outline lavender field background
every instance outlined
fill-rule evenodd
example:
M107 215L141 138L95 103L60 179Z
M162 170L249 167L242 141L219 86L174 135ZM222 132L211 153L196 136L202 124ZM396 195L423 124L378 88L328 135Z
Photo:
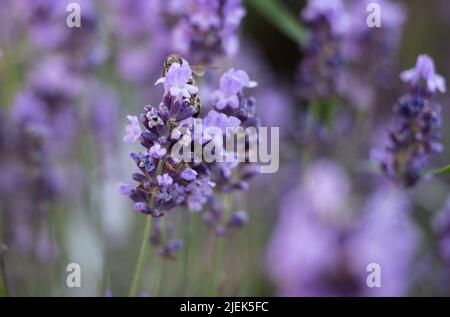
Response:
M443 0L422 1L306 0L97 0L0 0L0 296L441 296L450 296L450 167L450 111L445 82L450 76L450 2ZM254 164L242 163L189 164L178 169L167 154L173 143L169 135L180 123L195 117L191 97L198 93L202 107L199 117L212 126L280 127L280 166L275 174L257 174ZM367 4L374 2L381 8L381 27L367 27ZM81 28L66 26L68 3L80 4ZM67 287L68 264L77 262L81 269L81 287ZM158 85L166 56L178 53L187 61L169 69ZM381 270L381 287L370 287L368 265L373 263ZM191 72L197 64L205 67L203 77ZM196 81L192 86L186 80L193 76Z

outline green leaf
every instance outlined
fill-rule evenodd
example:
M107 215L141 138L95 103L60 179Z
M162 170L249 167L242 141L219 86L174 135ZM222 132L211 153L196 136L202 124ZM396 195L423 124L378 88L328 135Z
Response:
M298 17L292 13L283 5L281 1L273 0L249 0L246 2L266 18L270 22L275 26L288 37L302 45L306 44L307 38L307 32L304 27L300 23Z
M439 175L446 174L450 173L450 164L440 168L432 169L425 171L425 174L433 175L434 176Z

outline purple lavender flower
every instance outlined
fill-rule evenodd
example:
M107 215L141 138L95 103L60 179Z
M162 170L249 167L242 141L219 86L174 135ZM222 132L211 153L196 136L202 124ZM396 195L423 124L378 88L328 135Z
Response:
M155 159L162 159L167 152L168 151L159 144L160 143L156 143L150 148L149 152L150 156Z
M91 127L94 132L95 139L98 144L100 144L99 150L100 154L112 154L117 147L118 108L119 110L118 101L118 96L112 87L96 84L95 83L89 91L89 95L91 96L90 109L90 121Z
M185 205L189 210L200 212L206 208L206 213L210 213L214 205L218 204L213 194L215 193L248 188L247 182L255 173L251 172L247 163L241 165L216 162L208 163L196 157L193 150L197 145L206 146L213 141L207 130L213 127L223 132L222 138L226 137L227 128L243 126L243 127L258 126L258 121L255 115L253 99L244 97L243 88L254 86L245 72L231 70L224 75L222 82L228 82L227 86L234 86L234 96L238 107L225 107L222 111L210 110L203 120L203 129L196 129L200 119L192 117L198 113L191 103L191 94L199 93L198 88L191 84L192 71L187 61L183 60L181 64L173 63L165 76L156 82L164 84L164 95L159 107L145 106L144 111L139 117L140 125L136 117L129 116L131 124L127 130L127 139L139 141L144 150L131 153L131 157L135 162L139 170L131 176L138 184L133 188L123 184L119 185L119 191L134 200L136 210L142 213L156 218L169 216L169 210ZM161 231L169 228L156 220L152 238L153 244L162 245L161 255L171 257L173 252L179 249L179 244L166 237L166 241L162 241ZM248 221L246 212L229 213L225 220L221 218L215 225L215 229L223 227L222 234L226 228L240 228ZM175 145L181 145L187 148L187 160L182 160L172 152ZM140 126L145 127L140 131Z
M406 9L402 4L388 0L376 1L382 11L382 26L378 28L367 28L367 5L374 1L366 0L356 0L348 2L350 25L342 40L342 57L346 66L341 79L338 83L339 94L347 99L353 107L363 110L374 106L378 90L382 89L386 90L392 87L396 62L396 54L402 32L402 28L406 19Z
M208 128L213 127L222 130L222 135L225 136L227 128L233 128L237 127L241 124L240 120L233 116L228 116L224 113L220 113L214 110L210 110L202 122L203 130L198 130L202 135L196 134L194 128L194 138L198 140L203 144L211 140L213 136L209 133Z
M245 97L243 89L257 86L256 82L250 81L249 76L242 70L229 69L220 79L220 89L211 93L211 99L216 110L209 111L203 122L204 127L213 126L222 130L225 145L227 136L227 128L232 128L243 127L241 128L253 127L257 129L259 126L259 120L256 116L255 105L255 101L253 97ZM215 162L210 164L209 168L211 172L211 179L216 185L213 190L232 195L232 191L247 190L249 186L248 181L256 174L254 166L250 163L246 162L238 162L236 159L238 155L233 150L227 149L226 156L226 162ZM245 224L248 220L245 213L240 212L236 212L226 216L224 212L217 212L217 210L224 210L224 207L219 207L217 202L211 202L209 206L208 214L205 218L208 224L220 235L226 234L226 228L235 227L240 227ZM206 129L201 138L203 142L211 140L211 135L209 137ZM246 142L246 149L248 149L248 142Z
M78 2L82 8L82 28L76 30L62 26L67 16L66 3L59 1L40 0L36 1L22 0L10 3L15 7L12 12L17 13L17 25L23 35L30 40L30 54L40 58L28 58L32 63L24 77L23 86L18 90L11 108L12 136L14 140L7 155L8 165L17 167L15 177L21 177L21 187L19 200L16 193L11 193L7 200L8 210L14 211L14 215L7 216L11 221L11 241L17 241L33 251L39 260L47 261L56 255L56 247L48 229L47 221L52 205L59 200L68 199L76 193L78 185L73 178L68 177L67 172L71 170L67 157L74 148L75 137L82 126L88 126L79 114L79 101L87 99L89 89L98 86L92 76L94 67L104 60L105 53L97 43L97 19L92 1L82 0ZM113 127L111 120L108 124ZM90 114L94 112L89 109ZM70 186L65 185L70 182Z
M436 74L435 69L434 63L430 56L423 54L418 56L416 64L414 68L407 70L403 71L400 75L402 81L410 83L413 89L419 89L419 87L421 80L425 81L426 85L425 91L432 94L438 91L445 94L446 90L445 80L441 75Z
M121 194L126 195L130 195L132 193L132 189L128 184L120 183L118 186L118 190Z
M245 71L231 69L223 75L220 80L220 90L213 91L211 94L211 99L215 108L221 113L225 114L230 117L226 123L232 126L239 124L234 118L239 119L243 127L253 126L257 126L259 121L256 117L255 104L255 99L251 97L246 98L243 92L244 88L252 88L257 86L256 82L250 80ZM211 113L211 117L210 120L216 120L220 121L226 118L222 116L219 118L216 113Z
M344 34L348 27L349 19L340 0L331 1L315 0L310 0L307 6L302 13L302 18L310 30L310 35L309 40L304 50L304 57L300 65L298 77L298 88L300 97L309 100L327 97L337 92L337 85L342 72L343 59L342 58L342 39Z
M196 179L196 178L198 174L196 171L190 168L187 168L183 170L180 175L182 178L188 181L192 181L192 180Z
M388 0L381 0L376 2L380 7L382 11L382 23L381 27L376 29L367 27L367 13L366 8L372 2L369 0L365 0L357 1L350 1L348 10L350 23L344 39L344 46L343 53L346 59L354 59L363 58L365 61L375 58L371 61L377 63L381 62L378 54L384 53L389 57L392 53L397 48L403 25L406 20L406 9L402 4Z
M332 162L322 160L312 165L310 175L324 166L330 173L323 172L315 178L306 175L299 187L293 189L282 202L278 223L269 246L267 257L267 268L281 295L288 296L395 296L406 295L410 281L409 269L414 256L419 236L408 215L409 204L404 194L389 186L382 185L369 200L363 214L358 216L350 211L347 205L351 192L347 190L338 199L335 205L321 206L324 195L334 197L336 191L340 192L341 181L349 183L345 173L339 166ZM369 263L377 263L381 265L382 275L382 288L368 288L366 282L368 273L366 269ZM311 192L309 188L318 184L328 184L321 193Z
M188 0L181 2L176 2L176 5L169 6L168 13L179 21L173 29L173 41L175 45L175 50L181 54L187 56L196 63L203 62L209 62L218 56L225 54L232 55L236 53L238 48L238 41L236 33L240 23L245 14L245 11L241 4L241 0Z
M438 239L439 249L439 254L441 258L447 266L450 264L450 198L444 207L435 217L433 226L436 233Z
M185 141L181 137L182 122L192 118L196 112L195 108L189 104L189 93L197 92L198 88L187 83L192 73L188 63L185 61L181 64L171 66L165 78L158 80L159 83L164 83L165 89L163 100L158 109L151 106L144 106L144 113L139 117L145 131L136 128L139 124L136 117L132 117L132 125L128 135L139 140L145 151L131 154L132 158L136 163L140 171L132 176L138 183L137 187L130 190L122 184L121 192L127 194L133 201L146 204L152 216L159 216L161 212L182 205L187 205L190 209L201 210L202 205L206 202L206 197L213 193L208 188L212 186L209 180L208 170L197 163L189 162L180 162L172 156L171 149L178 142ZM192 143L192 138L186 138L186 144Z
M134 143L140 136L142 132L141 128L140 128L138 120L136 116L134 116L128 115L127 118L130 122L130 124L126 126L126 132L127 134L123 137L124 141Z
M239 107L239 100L237 95L244 87L252 88L257 86L256 82L250 80L247 74L241 70L237 70L231 69L223 75L220 80L220 89L212 93L212 99L217 109L222 110L227 106L235 109Z
M107 7L111 16L111 21L115 21L111 26L113 35L117 40L117 47L113 56L115 65L121 78L138 85L139 89L144 93L148 92L147 87L153 83L149 80L155 78L160 72L160 65L154 61L160 60L173 51L167 38L170 37L168 26L165 25L164 18L165 14L163 8L167 7L167 1L153 0L155 1L139 0L111 0L104 3ZM152 58L149 58L148 52L152 51Z
M8 223L7 240L13 249L25 254L34 252L39 261L45 262L53 259L56 254L56 246L49 234L46 222L50 204L54 202L57 197L61 196L61 190L57 183L55 172L51 165L49 146L47 141L48 131L40 122L34 122L31 116L22 121L17 118L11 120L12 124L8 129L8 137L4 145L6 151L0 150L3 154L0 163L0 195L5 212L4 217ZM20 188L20 200L17 195L17 188ZM36 224L39 229L35 230ZM33 218L33 223L29 220Z
M181 100L183 98L189 98L193 94L198 93L198 88L193 85L188 83L188 79L192 77L192 71L188 63L186 62L181 65L178 63L173 63L170 67L169 71L166 77L159 78L155 85L162 83L164 84L165 94L170 93L170 95Z
M190 182L185 188L185 192L189 194L187 198L187 204L190 210L197 211L201 211L204 204L208 203L208 198L212 196L213 192L213 188L215 187L215 183L211 181L209 177L205 177L200 179L196 179Z
M340 0L334 0L330 1L324 0L309 0L308 4L302 12L302 18L306 21L312 23L316 23L323 18L329 25L333 34L338 35L343 33L347 31L350 23L349 16L345 14L345 10L343 2Z
M389 135L390 143L386 150L385 156L381 160L381 166L384 173L398 184L407 187L413 186L420 180L422 170L426 163L426 159L429 154L441 152L443 148L440 142L440 130L441 124L440 109L440 105L433 100L432 96L436 89L440 91L445 91L445 84L443 78L435 74L433 62L429 56L420 55L415 68L402 73L402 78L407 81L411 81L411 93L401 98L394 108L394 122ZM425 84L424 86L418 80L423 77Z

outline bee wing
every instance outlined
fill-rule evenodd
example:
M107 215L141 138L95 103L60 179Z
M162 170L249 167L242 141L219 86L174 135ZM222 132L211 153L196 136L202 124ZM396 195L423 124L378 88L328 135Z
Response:
M222 71L223 69L222 67L206 65L207 64L194 64L196 65L191 65L191 68L194 74L201 77L201 76L205 76L204 75L207 70L218 71Z

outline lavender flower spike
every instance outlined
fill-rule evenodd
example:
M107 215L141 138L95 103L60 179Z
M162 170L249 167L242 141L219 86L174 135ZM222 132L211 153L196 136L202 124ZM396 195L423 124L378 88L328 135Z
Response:
M343 3L341 0L309 0L306 8L302 12L302 17L304 20L309 22L316 21L323 17L327 20L331 28L333 34L336 35L341 34L347 31L350 25L350 17L344 13L345 11Z
M436 74L435 70L435 66L433 61L431 57L425 54L423 54L418 56L416 64L414 68L404 71L400 74L400 78L405 82L410 82L413 87L417 87L422 79L426 82L426 88L429 93L434 93L437 91L444 93L446 92L446 87L445 80L441 75Z
M421 172L426 163L427 155L434 153L439 153L444 149L440 141L441 137L440 132L441 122L440 105L431 98L436 89L440 91L445 91L444 79L435 73L433 61L427 55L419 55L415 69L402 73L402 78L411 82L411 93L402 97L394 108L394 123L389 134L390 143L386 149L385 156L381 160L381 166L384 173L398 184L407 187L415 185L419 180L421 176ZM422 77L426 82L426 88L419 86L419 81Z

